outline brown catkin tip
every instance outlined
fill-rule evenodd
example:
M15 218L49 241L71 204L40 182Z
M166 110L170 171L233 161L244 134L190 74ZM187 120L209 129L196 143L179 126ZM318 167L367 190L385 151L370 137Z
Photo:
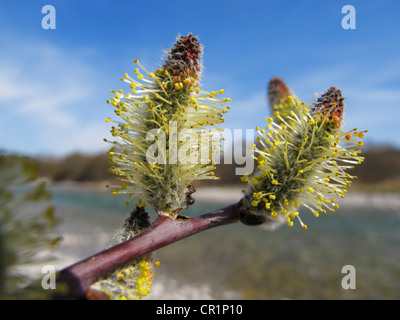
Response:
M174 70L185 71L192 73L200 72L201 68L201 59L202 49L197 37L190 34L186 36L179 36L174 45L168 53L166 62L165 67L168 71L173 72Z
M316 113L320 112L323 116L327 116L328 122L334 123L336 127L339 127L342 121L344 109L343 110L344 105L343 101L344 101L341 90L335 87L330 87L326 92L322 94L322 96L318 98L313 107L313 112Z
M271 109L274 105L277 105L282 99L287 97L293 94L289 88L281 78L277 77L272 77L268 84L268 101Z

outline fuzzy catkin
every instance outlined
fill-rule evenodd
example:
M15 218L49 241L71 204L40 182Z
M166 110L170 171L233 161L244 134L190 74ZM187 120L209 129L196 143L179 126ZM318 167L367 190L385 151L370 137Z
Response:
M286 221L289 226L293 226L293 219L297 218L304 229L308 228L299 217L299 206L304 206L313 212L314 216L318 217L320 213L334 212L338 207L335 196L343 198L352 179L357 178L345 172L355 164L361 163L364 159L359 156L362 141L353 138L363 139L364 132L359 132L355 129L345 133L340 129L343 118L343 98L340 89L331 87L323 94L311 108L289 96L292 106L292 111L283 113L275 111L274 116L267 119L268 123L265 129L257 128L260 135L257 139L262 147L256 148L258 171L251 176L245 175L241 180L248 181L249 187L240 204L241 221L246 224L255 225L264 223L271 226L276 226Z
M154 267L159 265L159 261L153 261L152 254L147 254L128 263L118 268L109 274L103 277L90 286L93 289L105 293L110 300L140 300L147 296L151 290ZM116 244L124 242L138 235L146 230L150 225L149 216L144 207L143 203L139 202L126 220L122 228L118 233L116 237Z
M127 203L136 196L141 198L159 214L175 218L180 211L187 206L186 197L192 181L204 179L215 179L212 157L218 151L211 137L221 130L218 125L224 121L223 115L230 107L224 105L231 99L216 97L224 93L223 90L206 92L199 89L202 49L197 37L190 34L186 36L180 36L172 48L167 54L164 64L154 72L148 72L137 60L133 61L141 68L135 68L136 80L126 74L121 80L129 84L133 94L119 91L108 102L116 108L115 113L122 120L114 121L117 125L111 128L111 134L122 141L112 141L113 146L108 152L111 165L110 171L118 176L122 183L122 186L113 186L113 194L128 194L129 198ZM105 120L111 122L111 118Z

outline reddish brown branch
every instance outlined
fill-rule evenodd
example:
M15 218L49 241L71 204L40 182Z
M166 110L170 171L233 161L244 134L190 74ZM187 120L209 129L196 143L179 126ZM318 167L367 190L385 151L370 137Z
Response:
M60 271L57 281L58 285L67 284L67 293L62 296L58 296L55 298L62 298L83 299L87 298L89 287L101 277L111 272L117 268L133 260L160 248L187 237L208 229L215 227L238 222L239 218L238 204L236 203L215 211L193 218L181 220L173 220L165 216L158 217L146 231L138 236L123 243L103 251L77 263Z

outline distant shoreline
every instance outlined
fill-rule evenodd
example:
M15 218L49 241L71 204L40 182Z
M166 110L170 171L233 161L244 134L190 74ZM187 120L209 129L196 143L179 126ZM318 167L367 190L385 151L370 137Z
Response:
M400 208L400 193L396 192L366 191L358 190L359 189L351 190L351 188L344 199L336 199L341 207L360 207L393 209L395 210ZM192 196L198 201L216 203L231 203L238 202L243 195L243 190L247 189L244 183L243 186L234 185L214 186L198 186L196 191ZM96 192L110 192L110 189L105 187L109 182L105 181L97 182L82 182L70 181L54 182L47 179L47 185L50 189L59 190L91 191Z

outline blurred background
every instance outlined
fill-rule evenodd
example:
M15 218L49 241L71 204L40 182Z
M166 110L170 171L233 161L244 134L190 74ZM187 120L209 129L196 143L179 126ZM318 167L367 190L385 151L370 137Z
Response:
M124 199L113 197L103 186L114 178L108 173L107 145L102 138L109 138L109 125L103 119L113 115L112 107L104 101L111 97L110 89L126 89L119 79L126 73L134 73L133 59L138 58L147 69L156 69L178 35L195 34L204 46L204 69L201 82L202 89L209 91L223 89L232 100L222 128L246 130L263 125L263 118L269 114L266 96L267 83L272 76L281 76L301 100L308 102L331 86L340 87L346 100L345 129L368 129L363 154L367 160L351 173L358 176L338 212L317 219L305 213L308 230L283 227L273 232L237 225L211 230L162 249L154 253L161 262L150 298L185 299L396 299L400 298L400 261L398 249L400 244L400 142L398 138L400 89L400 16L400 4L396 1L352 1L355 12L355 29L344 29L341 22L347 15L341 12L347 1L219 1L94 1L60 0L56 1L2 0L0 4L0 148L2 155L27 156L36 163L38 177L45 182L53 196L51 202L60 221L57 232L64 237L58 249L58 267L63 267L98 251L108 245L130 210L124 204ZM220 164L217 169L218 181L197 183L196 204L188 210L188 215L198 215L239 200L241 189L246 188L234 172L237 164ZM343 290L341 268L349 263L357 269L357 289ZM47 4L55 8L55 29L43 29L42 22L48 13L41 10Z

